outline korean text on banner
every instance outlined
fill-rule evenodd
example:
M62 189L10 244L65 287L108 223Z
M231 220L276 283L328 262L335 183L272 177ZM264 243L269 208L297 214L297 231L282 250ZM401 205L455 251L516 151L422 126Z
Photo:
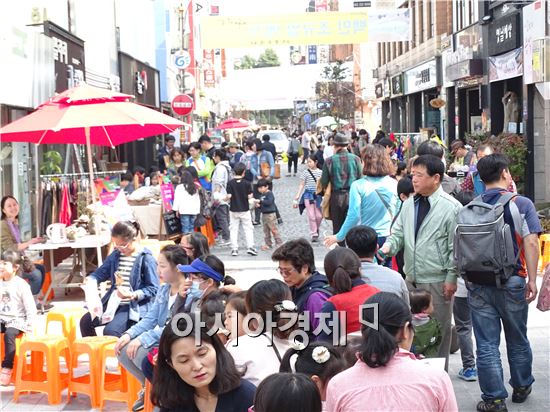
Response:
M367 42L368 38L367 22L369 17L366 12L356 13L326 12L324 13L306 13L279 15L234 17L226 16L206 16L202 18L200 26L202 47L206 49L211 48L231 48L267 46L326 44L355 44Z
M170 183L162 183L160 189L163 203L164 211L168 212L172 211L172 206L174 198L174 192L173 185Z

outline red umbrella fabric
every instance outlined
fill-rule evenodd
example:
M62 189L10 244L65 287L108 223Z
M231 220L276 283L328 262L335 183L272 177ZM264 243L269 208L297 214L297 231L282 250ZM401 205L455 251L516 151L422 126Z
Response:
M245 120L244 119L228 118L219 124L218 127L220 129L229 129L244 128L249 127L249 123Z
M149 108L130 102L133 96L91 86L83 83L58 95L38 107L36 111L1 128L0 129L0 141L9 142L27 142L39 144L86 144L90 179L94 181L91 145L114 146L142 138L172 131L187 124ZM91 185L93 196L95 200L94 185Z
M187 124L159 112L129 101L133 96L82 84L57 95L38 107L36 111L1 128L0 129L0 141L29 142L39 144L87 144L86 130L89 129L90 144L115 147L117 145L150 136L170 132Z

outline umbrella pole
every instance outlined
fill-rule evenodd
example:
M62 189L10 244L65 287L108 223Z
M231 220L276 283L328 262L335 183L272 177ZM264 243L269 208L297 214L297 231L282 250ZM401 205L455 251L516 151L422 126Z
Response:
M90 136L90 127L85 127L86 146L87 152L87 156L89 171L91 189L92 199L92 203L96 203L96 195L94 178L93 163L92 156L92 152Z

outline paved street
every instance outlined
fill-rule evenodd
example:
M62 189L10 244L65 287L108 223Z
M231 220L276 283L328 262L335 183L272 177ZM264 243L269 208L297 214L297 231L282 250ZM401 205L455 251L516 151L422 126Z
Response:
M310 238L309 228L305 210L303 215L299 214L298 209L292 208L292 201L298 189L300 179L299 178L300 171L304 169L306 165L299 165L298 175L295 177L286 177L286 164L283 163L281 169L281 179L274 179L274 185L273 192L275 196L276 202L283 219L283 224L279 226L283 241L303 237L309 240ZM263 243L263 230L261 225L254 227L255 240L255 244L259 252L258 257L252 257L246 254L246 245L242 229L239 237L240 243L239 258L230 256L231 248L215 248L215 253L220 256L227 257L228 261L237 260L270 260L271 251L260 251L259 248ZM323 259L327 249L320 243L314 245L315 254L317 259ZM328 231L332 234L332 225L328 221L323 221L320 233L322 239L324 231Z
M529 337L532 345L534 358L533 367L536 380L532 394L524 405L519 405L508 402L509 411L547 412L550 408L550 366L549 362L550 346L550 314L539 312L533 303L530 308ZM237 257L231 257L229 248L213 248L213 253L224 259L227 273L235 277L239 286L246 289L257 280L280 277L275 270L276 265L270 260L270 252L259 251L258 257L252 257L245 254L245 244L241 244L241 254ZM297 209L292 209L292 199L296 192L299 181L298 177L284 177L274 183L274 191L284 222L281 227L283 241L301 236L309 238L306 216L299 216ZM0 389L1 410L10 411L74 411L89 410L90 404L87 396L79 395L68 404L48 406L45 394L28 394L21 396L19 404L12 402L13 386ZM464 382L456 377L461 365L460 354L456 353L450 356L450 374L461 411L474 411L480 395L478 382ZM66 297L60 289L55 305L61 307L80 305L81 294L74 292ZM320 245L314 246L318 268L322 271L322 262L327 249ZM509 379L509 369L507 363L504 342L500 345L504 368L505 380ZM112 411L120 411L125 410L122 404L108 401L105 410ZM261 227L255 227L255 244L261 246L263 233ZM39 334L44 332L45 316L40 316ZM331 226L323 222L323 230L330 230ZM85 371L86 363L80 368ZM67 400L65 391L63 401ZM284 168L281 174L286 175Z

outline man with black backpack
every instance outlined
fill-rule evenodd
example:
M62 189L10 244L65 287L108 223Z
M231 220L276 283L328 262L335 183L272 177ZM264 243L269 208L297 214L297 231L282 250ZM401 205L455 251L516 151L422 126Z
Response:
M502 154L492 154L481 159L477 165L478 174L487 188L484 192L461 210L458 215L454 252L459 275L465 279L469 291L468 296L477 348L477 363L479 383L483 400L477 404L477 411L508 411L504 400L509 396L504 383L499 348L501 328L504 327L511 378L510 383L513 388L512 403L523 403L531 392L534 379L532 372L532 354L527 335L528 304L536 298L537 292L536 280L539 251L538 237L542 230L534 205L528 198L506 191L511 181L508 159Z

